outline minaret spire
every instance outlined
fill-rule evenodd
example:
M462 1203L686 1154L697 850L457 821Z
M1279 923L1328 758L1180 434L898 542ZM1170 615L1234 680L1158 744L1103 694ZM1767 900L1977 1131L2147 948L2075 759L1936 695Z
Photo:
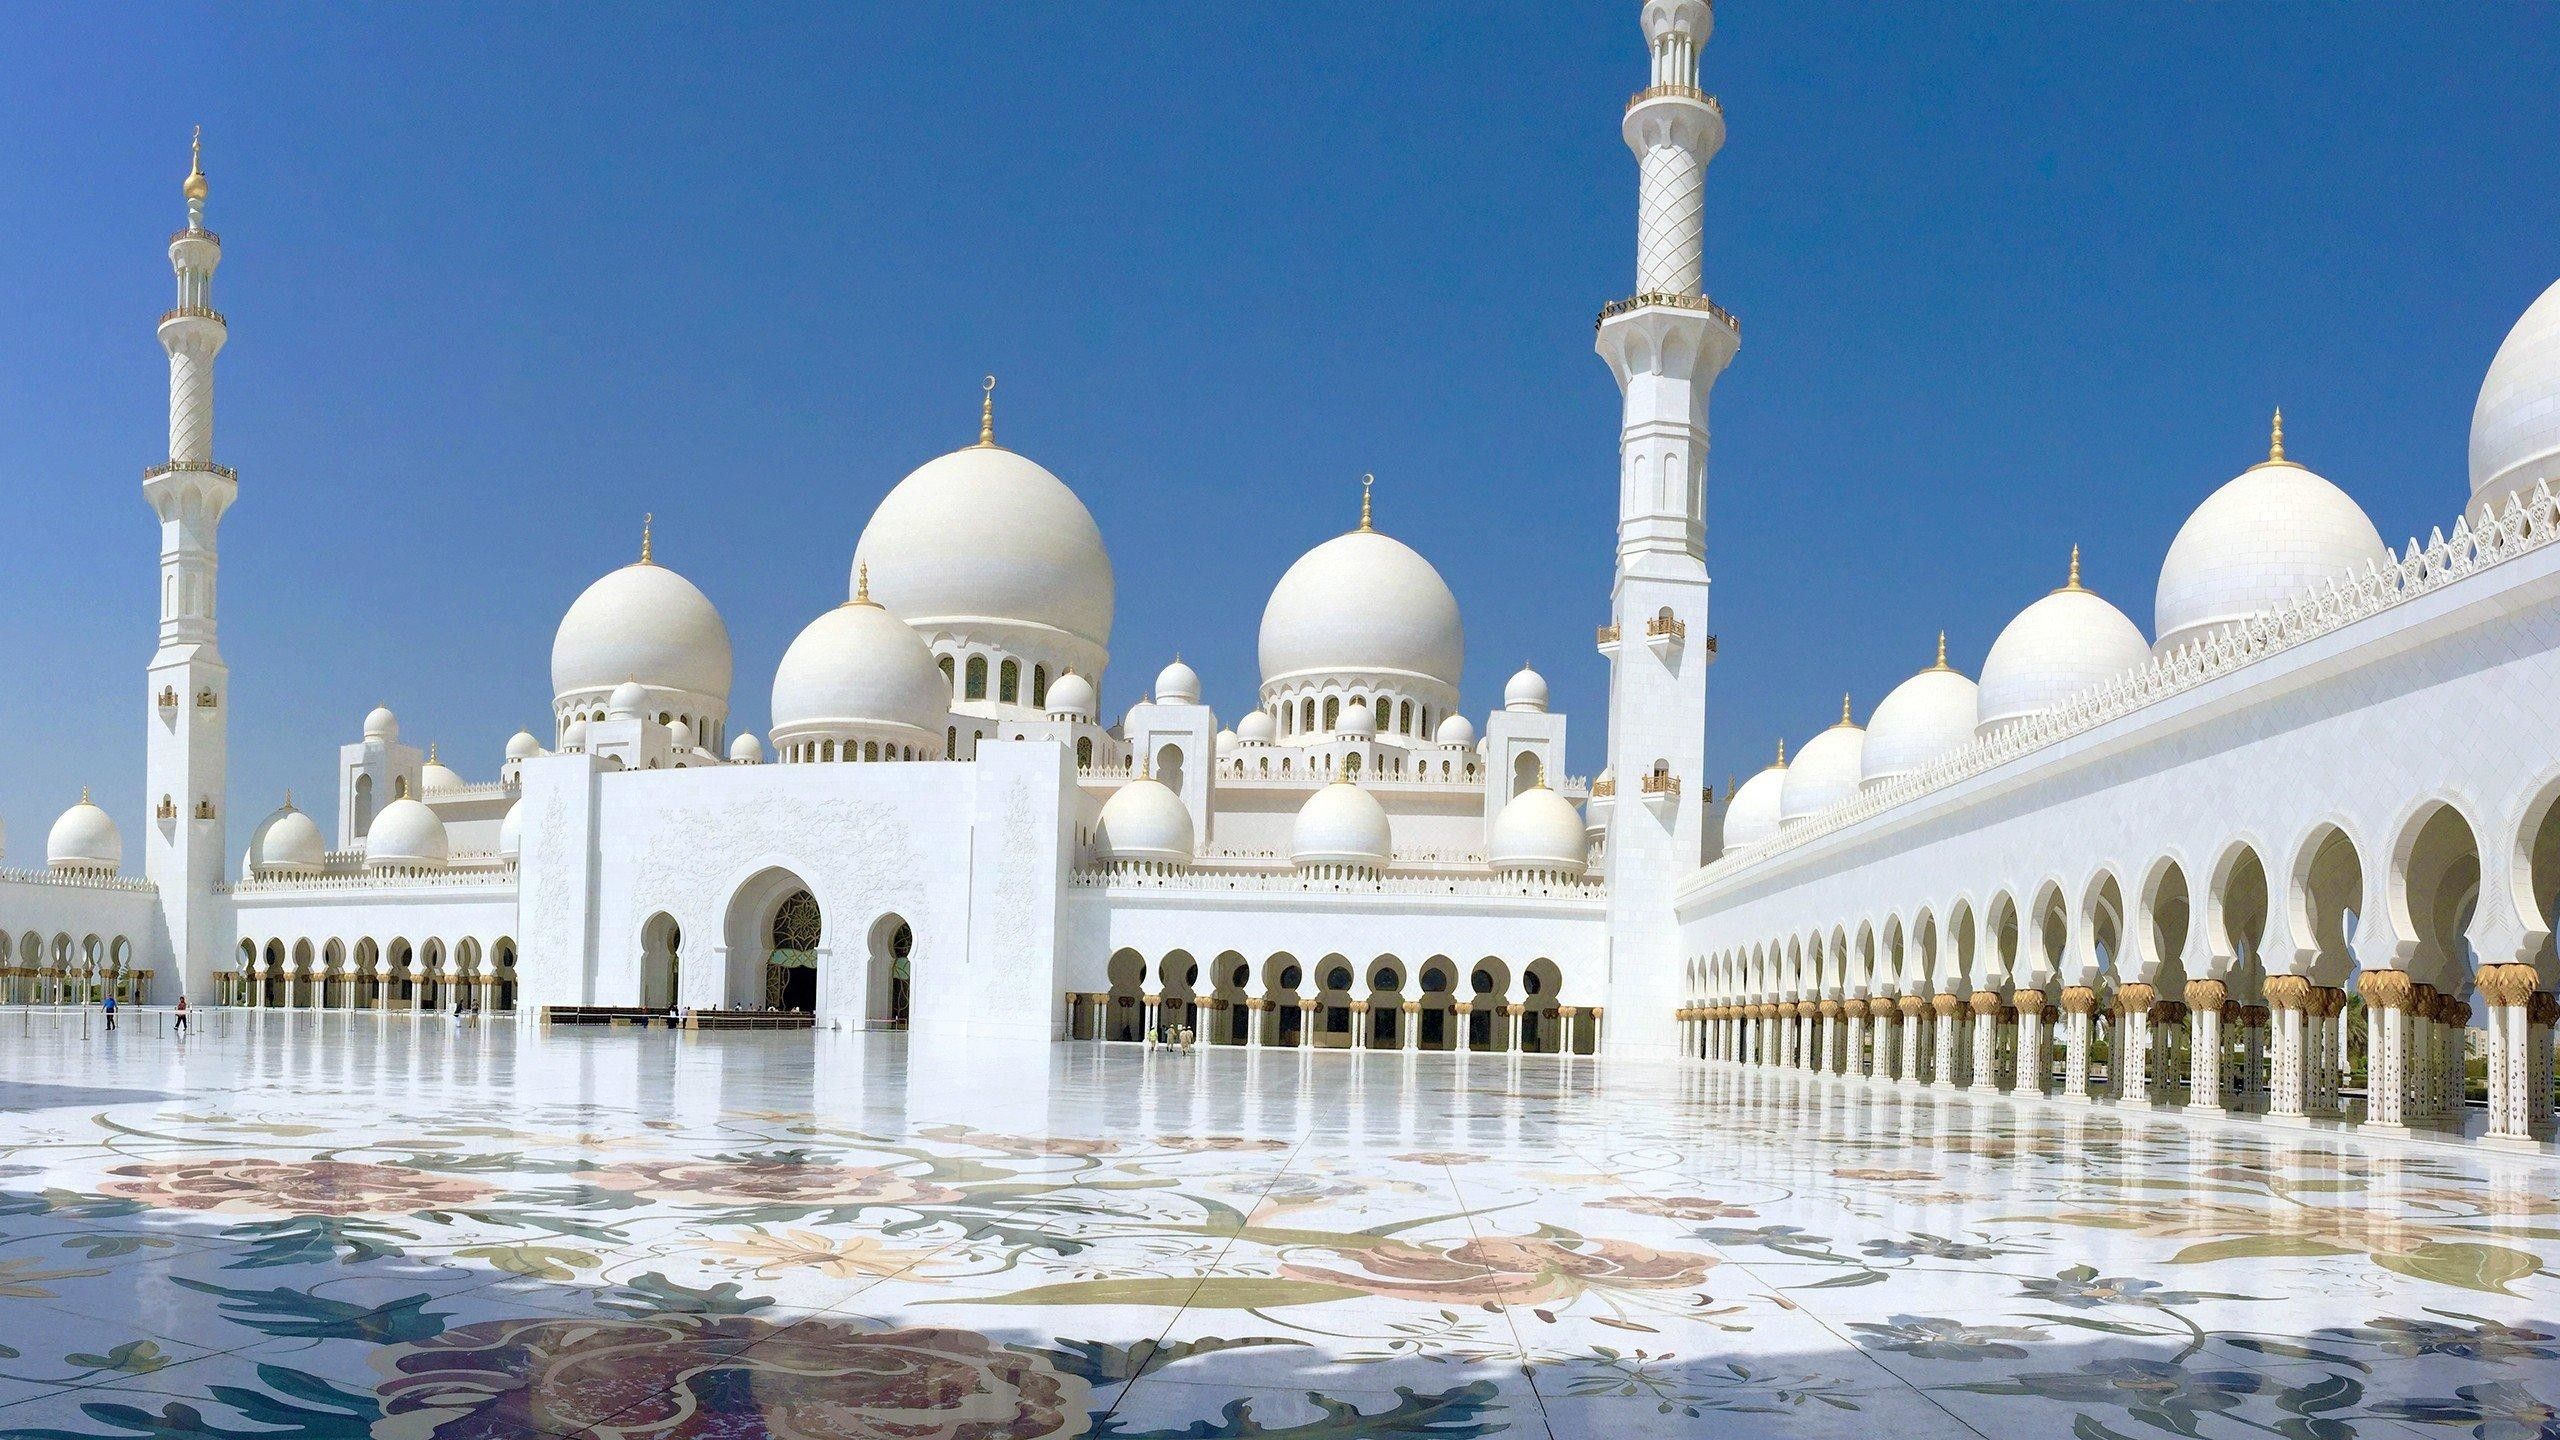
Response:
M979 447L992 448L996 446L993 425L993 396L997 383L996 377L989 373L984 379L983 387L981 432L977 443Z
M1362 481L1361 517L1358 529L1359 533L1371 533L1373 529L1371 492L1375 482L1374 474L1363 474Z
M652 512L644 513L644 521L638 563L642 565L654 565L653 557L652 534L654 516Z

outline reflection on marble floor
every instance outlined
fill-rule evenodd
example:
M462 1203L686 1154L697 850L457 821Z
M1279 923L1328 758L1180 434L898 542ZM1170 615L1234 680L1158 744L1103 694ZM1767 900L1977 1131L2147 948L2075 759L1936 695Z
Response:
M1717 1068L1604 1066L1588 1059L940 1047L917 1060L891 1035L567 1032L430 1020L231 1014L191 1041L1 1022L0 1337L0 1435L382 1437L1182 1437L1938 1435L2560 1437L2560 1170L2542 1161L1933 1096Z

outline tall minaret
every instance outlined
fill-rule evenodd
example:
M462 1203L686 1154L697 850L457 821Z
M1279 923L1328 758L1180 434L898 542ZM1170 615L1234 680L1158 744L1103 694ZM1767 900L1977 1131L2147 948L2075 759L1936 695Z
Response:
M155 1001L171 1000L178 985L199 1004L210 1000L214 965L229 947L214 892L224 878L228 678L216 638L217 531L237 492L236 475L212 459L213 366L228 333L225 318L210 307L212 278L221 258L220 239L202 224L206 194L199 130L193 164L184 184L189 222L170 241L168 253L177 280L177 304L159 320L158 335L170 361L169 460L144 470L143 491L161 526L158 645L148 671L146 874L157 886L164 931Z
M1710 0L1647 0L1641 21L1652 55L1651 84L1628 102L1622 133L1641 164L1636 293L1602 311L1596 345L1623 390L1616 571L1611 618L1601 649L1612 659L1608 751L1617 791L1607 834L1609 957L1604 1043L1612 1054L1659 1057L1677 1052L1681 957L1672 904L1675 888L1703 859L1706 674L1712 660L1703 524L1710 391L1739 346L1737 323L1701 293L1703 173L1726 135L1720 106L1697 87L1699 55L1714 25Z

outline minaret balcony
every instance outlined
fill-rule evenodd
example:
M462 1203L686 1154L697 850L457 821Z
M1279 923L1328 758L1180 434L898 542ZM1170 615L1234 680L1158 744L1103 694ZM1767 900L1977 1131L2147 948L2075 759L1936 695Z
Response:
M219 234L197 226L171 233L170 244L191 241L208 242L217 246L221 244Z
M1596 628L1596 647L1601 655L1613 657L1616 655L1620 647L1621 635L1620 627L1616 625L1605 625Z
M180 306L165 313L160 319L160 325L165 326L175 321L188 320L208 321L227 327L227 319L222 312L201 306Z
M1626 107L1631 110L1648 102L1663 99L1685 99L1702 104L1720 117L1722 113L1717 97L1693 85L1679 84L1664 84L1651 86L1632 95Z
M1687 295L1668 292L1644 292L1605 306L1594 323L1596 328L1614 318L1646 308L1656 307L1703 313L1718 321L1739 338L1739 319L1704 295Z
M1665 615L1655 617L1646 621L1646 644L1658 656L1662 656L1685 643L1686 628L1685 622L1675 617Z
M238 476L233 468L208 460L173 460L148 467L142 472L145 483L177 473L199 473L208 474L236 484Z

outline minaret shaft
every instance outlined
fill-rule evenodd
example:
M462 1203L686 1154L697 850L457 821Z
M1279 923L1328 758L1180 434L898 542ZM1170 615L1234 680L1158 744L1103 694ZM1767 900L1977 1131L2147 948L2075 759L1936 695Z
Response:
M1706 682L1713 655L1705 549L1709 394L1739 346L1738 325L1702 294L1704 171L1725 137L1721 108L1696 87L1698 58L1713 24L1707 0L1648 0L1642 17L1652 57L1651 84L1629 102L1622 133L1638 163L1637 294L1603 311L1596 345L1623 390L1616 573L1612 601L1609 761L1616 782L1606 841L1610 959L1604 1033L1611 1054L1665 1057L1677 1053L1681 966L1674 893L1704 859Z

